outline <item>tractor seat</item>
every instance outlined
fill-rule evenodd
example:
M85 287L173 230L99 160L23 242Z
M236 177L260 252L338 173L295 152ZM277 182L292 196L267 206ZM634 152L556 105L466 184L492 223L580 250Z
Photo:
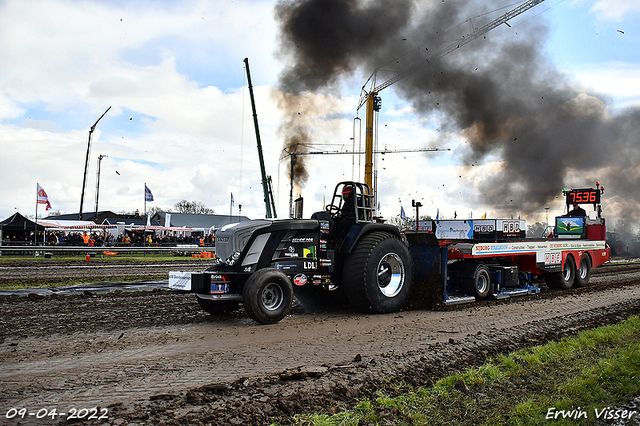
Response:
M328 211L324 210L323 211L319 211L314 213L311 215L311 219L318 220L329 221L332 225L333 223L333 218L332 220L331 215Z

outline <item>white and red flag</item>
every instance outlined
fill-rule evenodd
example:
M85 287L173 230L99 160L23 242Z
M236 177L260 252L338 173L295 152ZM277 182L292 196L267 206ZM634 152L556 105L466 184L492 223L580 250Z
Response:
M51 209L51 205L47 195L46 193L38 183L37 185L37 203L40 204L46 204L46 209L44 210L48 210Z

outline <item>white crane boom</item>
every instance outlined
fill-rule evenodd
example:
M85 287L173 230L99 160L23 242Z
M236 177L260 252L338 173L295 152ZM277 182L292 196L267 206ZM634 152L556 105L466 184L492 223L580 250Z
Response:
M545 1L546 0L529 0L492 21L444 48L431 56L426 60L427 64L441 58L458 49L479 37L485 34L528 10ZM375 86L375 75L377 70L372 74L362 88L361 95L358 106L358 110L365 104L370 93L377 93L394 84L400 80L425 67L426 64L422 64L401 72L377 86ZM368 92L365 88L370 81L372 88Z

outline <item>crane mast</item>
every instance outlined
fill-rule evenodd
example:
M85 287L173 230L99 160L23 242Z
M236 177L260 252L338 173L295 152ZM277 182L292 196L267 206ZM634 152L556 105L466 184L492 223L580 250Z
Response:
M261 174L264 199L266 211L266 218L277 218L274 198L271 187L271 176L266 176L263 154L256 109L250 72L248 58L244 58L245 65L252 108L257 144Z
M98 123L106 114L110 110L111 106L109 106L106 110L91 127L89 131L88 142L88 146L86 154L85 165L84 171L82 188L80 204L79 212L78 217L79 221L84 219L83 214L83 206L85 193L88 165L90 153L92 134L95 130Z
M378 96L379 92L401 80L426 66L425 63L404 71L389 79L379 85L376 85L376 70L363 85L357 110L366 105L365 120L365 170L364 175L366 184L376 192L373 186L373 151L374 129L374 114L381 108L381 98ZM427 65L431 62L441 58L451 53L481 36L541 3L546 0L528 0L485 25L476 29L472 32L434 54L427 59ZM365 88L370 83L370 90Z

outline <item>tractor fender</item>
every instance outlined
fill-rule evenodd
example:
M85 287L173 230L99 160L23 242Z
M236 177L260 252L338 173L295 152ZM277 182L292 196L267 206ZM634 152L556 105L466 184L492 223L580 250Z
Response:
M340 249L340 253L350 253L361 238L368 233L376 231L381 232L385 232L401 238L401 235L399 229L393 225L381 223L356 223L350 228L341 245Z

